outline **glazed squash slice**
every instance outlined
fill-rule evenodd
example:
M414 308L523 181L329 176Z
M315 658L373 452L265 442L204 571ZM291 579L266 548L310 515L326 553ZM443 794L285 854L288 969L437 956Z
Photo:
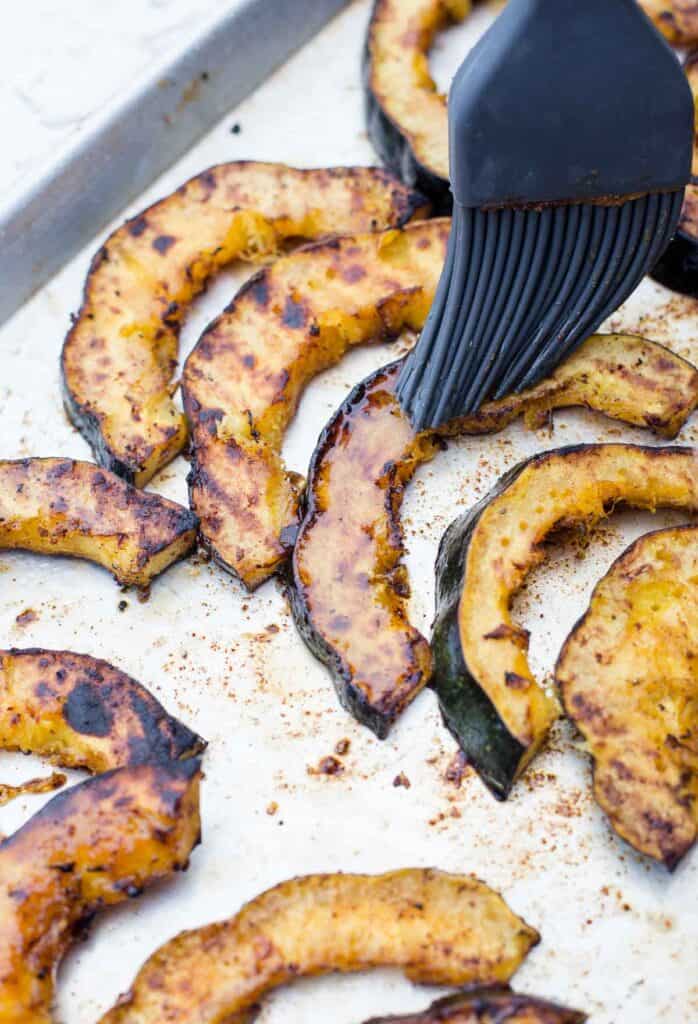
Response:
M513 913L496 893L471 876L449 875L433 870L408 869L377 876L342 874L308 876L287 881L255 898L232 919L181 934L155 952L141 969L130 991L102 1018L101 1024L216 1024L240 1020L269 991L296 978L336 972L354 972L381 966L399 967L415 983L453 985L508 980L540 936Z
M146 588L158 574L188 553L196 543L197 518L187 509L156 494L139 491L115 475L90 463L58 458L34 458L15 461L0 461L0 548L16 548L44 554L70 555L92 561L108 569L120 584Z
M453 523L443 538L437 561L437 613L432 641L435 661L434 683L445 723L496 798L505 799L520 774L544 742L558 711L556 700L537 684L527 660L528 637L510 618L510 601L525 581L527 573L544 558L543 542L558 528L597 522L619 503L650 510L666 507L698 512L698 450L678 447L654 448L620 444L578 446L537 455L511 470L479 505Z
M189 480L191 505L201 520L201 539L222 566L238 576L248 588L255 588L282 566L292 546L298 522L300 484L298 476L286 471L281 456L282 439L306 384L321 370L337 362L351 345L393 339L406 327L419 329L425 320L443 264L450 221L432 220L381 234L353 235L308 247L283 258L248 282L222 316L205 331L186 363L182 383L183 398L192 433L192 468Z
M581 731L594 761L594 793L618 833L640 851L674 868L698 838L698 526L658 531L641 538L618 559L594 591L589 608L566 641L555 670L567 714Z
M309 647L330 669L342 703L364 724L383 737L403 709L431 677L432 657L428 642L410 622L400 507L415 468L432 458L444 446L444 437L495 432L522 415L532 427L545 422L553 409L580 404L627 423L647 426L664 437L674 437L698 403L698 370L661 346L639 338L616 335L597 335L586 341L551 377L532 390L483 407L477 415L454 421L437 434L426 432L415 435L394 394L402 361L377 371L354 390L322 433L309 470L305 514L294 550L289 594L296 622Z
M0 844L0 1020L5 1024L50 1024L56 972L60 962L82 927L97 911L136 896L143 888L186 868L191 851L200 838L199 799L200 768L194 760L123 768L80 784L55 797L14 834Z
M317 239L334 233L377 230L400 225L426 213L425 201L382 170L371 168L340 168L300 170L277 164L238 161L210 168L130 220L112 234L93 259L85 286L83 304L64 343L61 364L67 413L92 446L97 462L140 487L184 448L187 434L185 419L173 402L179 329L193 299L219 269L237 259L257 260L272 257L291 239Z
M505 986L470 990L439 1000L423 1012L395 1017L375 1018L365 1024L584 1024L587 1018L585 1014L517 993Z
M438 213L449 213L452 204L449 182L448 128L445 96L439 93L429 70L429 51L436 34L451 23L463 21L475 4L469 0L374 0L365 46L363 74L367 132L376 151L384 163L410 185L415 185L432 199ZM656 26L674 44L685 46L698 40L698 8L693 0L639 0ZM501 7L494 2L491 6L493 18Z
M167 713L155 698L136 680L104 661L85 655L71 652L27 649L0 651L0 749L14 750L46 756L63 767L83 768L96 773L134 764L175 760L201 753L206 743L182 723Z

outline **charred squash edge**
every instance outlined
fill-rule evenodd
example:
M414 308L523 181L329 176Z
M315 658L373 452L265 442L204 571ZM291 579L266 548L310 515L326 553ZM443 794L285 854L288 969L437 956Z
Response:
M166 710L142 684L106 661L70 651L34 648L18 649L0 650L0 749L43 755L62 767L83 768L95 773L138 764L180 760L199 754L206 748L206 742ZM47 732L41 731L41 707L44 701L51 702L59 722ZM38 678L29 703L26 687ZM66 677L73 685L67 693L55 692L65 688ZM31 677L21 680L24 668Z
M80 308L64 340L60 360L60 372L63 400L68 417L89 444L99 465L141 488L161 469L170 462L185 448L187 442L186 419L180 414L178 428L174 430L166 448L162 450L158 464L153 468L140 467L123 459L112 451L103 433L98 416L90 409L88 403L79 400L74 393L66 363L66 354L69 350L78 326L89 316L93 278L107 256L107 247L110 241L122 231L139 227L150 212L160 207L189 186L222 168L235 166L242 168L259 164L307 173L318 171L329 173L356 171L372 172L378 177L384 177L386 186L392 182L395 189L405 191L395 202L395 217L383 227L400 227L412 220L427 216L430 209L428 200L416 190L411 190L386 170L374 167L291 168L284 164L242 160L212 166L185 182L172 193L161 198L126 221L112 232L92 258L84 284ZM218 271L213 270L197 290L201 291ZM176 330L178 336L181 327L182 313L179 309Z
M233 918L180 934L154 952L141 968L130 990L101 1019L100 1024L161 1024L166 1019L173 1024L208 1024L242 1018L270 991L295 979L337 971L351 973L385 965L399 968L415 983L454 985L477 982L483 984L507 981L541 937L508 907L500 895L473 876L447 874L433 869L405 869L378 875L337 874L304 876L283 882L250 901ZM371 939L363 945L358 936L367 928ZM481 935L486 952L480 952Z
M424 1011L396 1016L373 1018L364 1024L446 1024L463 1020L463 1024L506 1024L510 1021L514 1024L519 1018L519 1014L524 1013L521 1024L583 1024L587 1019L586 1014L543 1000L515 992L506 985L466 989L454 995L439 999Z
M659 283L675 292L698 299L698 236L690 231L680 222L675 235L651 272L651 276ZM684 66L694 94L694 101L697 105L693 163L694 176L692 189L695 194L696 217L698 215L698 193L695 188L698 178L694 177L698 172L698 50L687 56ZM698 5L695 16L698 24ZM685 204L690 200L686 199Z
M520 463L503 475L493 489L469 511L452 523L443 536L436 561L437 608L432 637L434 675L429 685L435 690L444 722L487 787L498 800L506 800L522 768L523 759L530 753L508 730L491 699L487 696L465 663L460 639L458 613L464 578L465 564L471 539L483 513L525 470L554 456L564 456L610 446L579 444L537 454ZM675 446L666 448L635 445L622 445L628 448L655 453L671 452L698 455L695 448Z
M64 458L28 458L19 460L0 460L0 490L6 489L6 497L0 496L0 550L22 550L51 555L67 555L105 567L120 584L147 588L155 577L189 554L196 544L198 519L190 510L155 493L138 490L120 477L92 463ZM28 481L33 483L44 499L39 511L34 518L13 510L10 487L23 494ZM100 509L100 501L107 503L107 491L110 499L119 498L130 519L128 531L123 524L112 523L110 534L103 529L111 524ZM89 537L95 550L89 553L80 549L79 540ZM134 549L130 554L123 549L124 540L129 540ZM21 528L6 528L6 522L19 522ZM10 515L6 521L2 516L3 504ZM153 529L153 536L148 538L145 531ZM113 550L111 555L107 553L109 544Z
M387 714L368 699L364 691L355 686L353 674L346 668L343 657L315 626L298 572L298 538L311 522L318 509L314 484L327 453L335 443L338 427L344 420L351 421L353 407L361 401L376 379L386 376L403 364L402 358L375 371L354 387L321 432L311 459L302 506L302 516L295 539L292 557L282 569L282 578L297 630L311 652L328 668L341 705L362 724L369 728L381 739L386 738L398 714ZM385 466L386 484L384 505L388 532L396 547L396 564L401 565L403 550L403 534L400 515L404 492L418 466L429 461L438 450L446 447L448 439L473 433L461 428L457 419L436 432L423 431L424 444L432 449L415 461L409 473L405 474L399 461ZM698 371L694 370L695 385L693 399L687 401L682 413L663 423L647 422L648 428L668 439L674 438L698 404ZM481 713L491 718L493 726L498 719L483 695ZM691 364L652 341L652 346L691 369ZM508 742L502 728L493 730L492 736L500 737L503 745ZM497 432L499 427L492 428L485 423L481 434ZM522 404L519 414L525 417L527 408ZM415 687L414 697L427 680ZM412 626L406 618L406 626ZM421 637L415 629L416 638Z
M556 681L559 687L562 704L566 715L584 736L588 747L591 747L592 740L588 738L586 730L582 729L578 712L572 707L567 695L568 688L560 675L569 649L574 642L577 632L585 626L591 617L598 614L594 608L594 601L599 590L611 577L615 577L626 561L647 543L668 534L683 534L687 532L698 534L698 525L685 525L650 532L640 537L627 547L611 565L592 593L587 609L572 628L564 642L556 663L555 672ZM616 820L607 803L600 795L596 785L597 761L594 750L590 748L589 753L591 757L593 789L597 802L607 817L614 830L622 839L641 853L662 861L669 871L673 871L695 843L695 838L689 846L675 844L670 831L666 836L667 842L659 842L659 846L663 847L661 856L633 841ZM698 834L698 823L695 832Z
M125 767L91 778L57 795L15 832L0 843L0 900L9 898L12 913L0 918L0 933L13 941L0 944L0 1020L49 1024L57 966L82 929L106 903L115 905L140 895L144 888L187 868L191 852L200 841L199 789L201 774L199 760L193 759ZM124 851L125 865L94 862L114 852ZM135 796L142 790L147 798L140 806ZM13 969L19 956L25 974ZM92 846L85 841L85 831L91 829ZM43 914L47 916L48 929L43 933ZM20 884L14 891L6 888L14 881Z

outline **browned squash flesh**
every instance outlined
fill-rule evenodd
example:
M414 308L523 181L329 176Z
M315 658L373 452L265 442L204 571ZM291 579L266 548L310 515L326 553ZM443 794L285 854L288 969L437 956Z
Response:
M640 4L662 34L673 44L679 46L694 45L698 40L698 2L694 0L640 0Z
M55 797L25 825L0 845L0 1020L5 1024L50 1024L56 969L80 928L97 911L138 895L143 888L187 867L189 855L200 837L199 802L200 769L196 760L125 768L94 778Z
M507 987L499 986L468 991L436 1001L426 1010L420 1013L398 1016L375 1018L365 1024L584 1024L587 1018L585 1014L556 1005L546 1001L515 993Z
M146 762L159 762L189 757L204 750L205 742L182 723L167 713L160 703L137 681L105 661L74 652L27 649L0 651L0 748L43 755L63 767L84 768L94 773Z
M419 223L381 234L354 235L311 246L281 259L245 285L227 311L208 328L185 364L182 385L185 409L192 428L191 505L200 517L202 538L218 562L253 589L274 573L287 558L298 521L299 477L286 471L280 454L285 430L297 407L303 388L317 373L338 361L350 346L395 338L405 327L420 329L427 315L444 260L450 222L442 219Z
M82 307L64 345L61 364L68 413L92 446L99 463L141 487L183 448L187 433L185 419L172 401L180 326L193 299L219 269L237 259L256 260L272 257L291 239L315 239L337 233L367 231L397 226L427 212L424 199L386 172L375 168L340 168L301 170L278 164L235 162L210 168L117 229L95 256L86 283Z
M594 761L594 794L618 833L638 850L674 868L698 837L698 526L656 532L641 538L624 553L594 590L589 609L573 631L562 650L556 672L567 714L582 732Z
M509 909L500 896L474 878L421 869L408 869L377 876L355 875L314 875L287 881L251 901L231 920L181 934L155 952L140 970L132 988L102 1019L102 1024L215 1024L243 1015L269 991L296 978L333 972L354 972L381 966L401 968L412 981L427 984L457 985L508 980L540 936Z
M191 550L196 542L197 519L189 510L156 494L139 491L115 475L91 463L57 458L33 458L15 461L0 461L0 547L29 550L36 553L73 556L94 562L108 569L120 584L147 587L156 576Z
M538 685L528 662L526 645L521 643L521 632L511 619L510 604L531 570L544 559L546 538L557 529L579 524L594 525L620 503L652 511L660 507L698 511L698 450L678 447L655 448L624 444L585 445L551 452L530 459L514 480L485 506L470 536L466 553L464 578L458 613L459 636L465 665L498 712L510 735L523 746L522 768L540 747L558 713L557 702Z
M323 432L313 458L308 483L306 512L293 554L293 576L290 595L298 627L311 648L330 668L342 702L365 724L382 736L432 675L430 644L409 621L409 583L403 562L404 548L400 511L406 488L415 470L443 447L442 436L494 433L522 415L532 427L545 422L553 408L582 405L628 423L648 427L663 436L674 437L698 403L698 370L661 346L640 338L618 335L597 335L589 339L549 378L532 390L484 406L478 414L451 422L438 433L414 433L394 394L402 361L378 371L355 389Z

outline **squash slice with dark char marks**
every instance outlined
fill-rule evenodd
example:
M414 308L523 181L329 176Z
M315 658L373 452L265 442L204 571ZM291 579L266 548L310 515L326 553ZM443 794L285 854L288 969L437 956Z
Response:
M432 658L428 642L410 622L400 511L407 486L417 467L431 459L444 445L444 437L495 432L522 415L532 428L544 423L554 408L581 405L634 425L645 425L665 437L674 437L698 403L698 370L656 343L629 336L597 335L587 340L550 378L531 390L484 406L478 414L449 423L437 433L414 433L394 394L402 360L374 373L353 391L322 433L310 466L305 513L293 555L289 594L296 623L309 648L329 667L342 702L358 719L382 737L431 676Z
M108 569L120 584L146 588L158 574L189 553L196 543L197 519L189 510L156 494L139 491L115 475L91 463L57 458L33 458L14 461L0 461L0 548L21 549L43 554L70 555L94 562Z
M255 898L230 920L181 934L155 952L141 969L130 991L101 1019L103 1024L212 1024L242 1018L269 991L296 978L333 972L356 972L379 966L400 968L413 981L425 984L460 985L508 980L540 936L509 910L500 896L471 876L449 875L434 870L408 869L381 875L314 875L287 881Z
M183 449L187 435L185 419L172 401L180 326L193 299L219 269L237 259L258 260L274 256L291 239L315 239L336 233L378 230L402 224L427 212L426 201L381 169L360 167L301 170L278 164L238 162L212 167L130 220L112 234L94 258L86 282L82 306L64 344L61 363L67 412L91 445L99 463L141 487Z
M498 986L467 991L436 1001L424 1012L397 1016L374 1018L365 1024L584 1024L587 1018L585 1014L556 1005L546 1001L516 993L507 987Z
M83 768L95 773L135 764L183 759L202 752L206 742L168 713L147 689L130 676L104 661L83 654L38 649L0 651L0 749L43 755L63 767Z
M192 434L192 468L189 480L191 505L201 520L202 540L216 560L253 589L281 567L292 548L299 517L300 477L286 471L280 454L284 435L306 384L321 370L337 363L351 345L395 339L405 327L419 329L424 323L443 264L450 221L434 220L379 234L354 235L310 246L281 259L246 284L225 312L204 333L186 363L181 387Z
M658 531L640 538L619 558L593 592L590 606L564 645L556 671L566 712L582 733L594 761L594 795L618 833L641 852L660 860L672 870L698 838L698 526Z
M662 507L698 512L698 449L608 444L564 448L535 456L509 471L483 501L451 525L442 541L437 560L437 612L432 641L435 665L433 681L445 723L494 796L505 800L517 778L543 744L553 721L558 717L558 702L536 682L527 659L528 635L511 620L510 603L531 570L544 559L544 543L555 530L574 525L594 525L619 504L651 510Z
M381 160L407 183L416 186L433 200L437 213L451 213L452 199L449 184L449 163L446 97L439 92L429 70L429 51L437 33L450 24L463 21L475 5L471 0L374 0L364 51L363 75L367 133ZM659 30L674 44L684 46L698 40L698 4L693 0L641 0L641 4ZM493 14L500 9L493 4Z
M200 839L199 798L200 769L196 759L123 768L86 781L53 798L19 830L0 844L0 1020L5 1024L49 1024L58 963L95 912L139 895L143 888L186 868L191 851Z

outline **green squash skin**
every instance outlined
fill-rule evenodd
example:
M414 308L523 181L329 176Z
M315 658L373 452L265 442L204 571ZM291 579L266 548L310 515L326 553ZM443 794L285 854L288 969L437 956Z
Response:
M434 659L434 673L429 685L436 693L444 723L456 740L468 760L497 800L506 800L511 791L526 751L522 744L509 732L492 701L485 693L465 663L459 633L458 612L464 581L465 564L470 540L484 510L537 456L520 464L504 475L492 491L472 509L452 523L442 538L436 562L437 607L431 643Z
M451 216L453 201L449 180L442 177L420 162L400 126L387 115L373 89L371 81L372 59L367 34L362 61L362 73L365 119L367 135L383 164L409 186L415 188L432 202L433 216ZM369 34L373 19L373 12L369 24Z
M675 292L693 297L698 297L698 239L684 231L679 229L658 262L652 270L650 276L656 281Z

